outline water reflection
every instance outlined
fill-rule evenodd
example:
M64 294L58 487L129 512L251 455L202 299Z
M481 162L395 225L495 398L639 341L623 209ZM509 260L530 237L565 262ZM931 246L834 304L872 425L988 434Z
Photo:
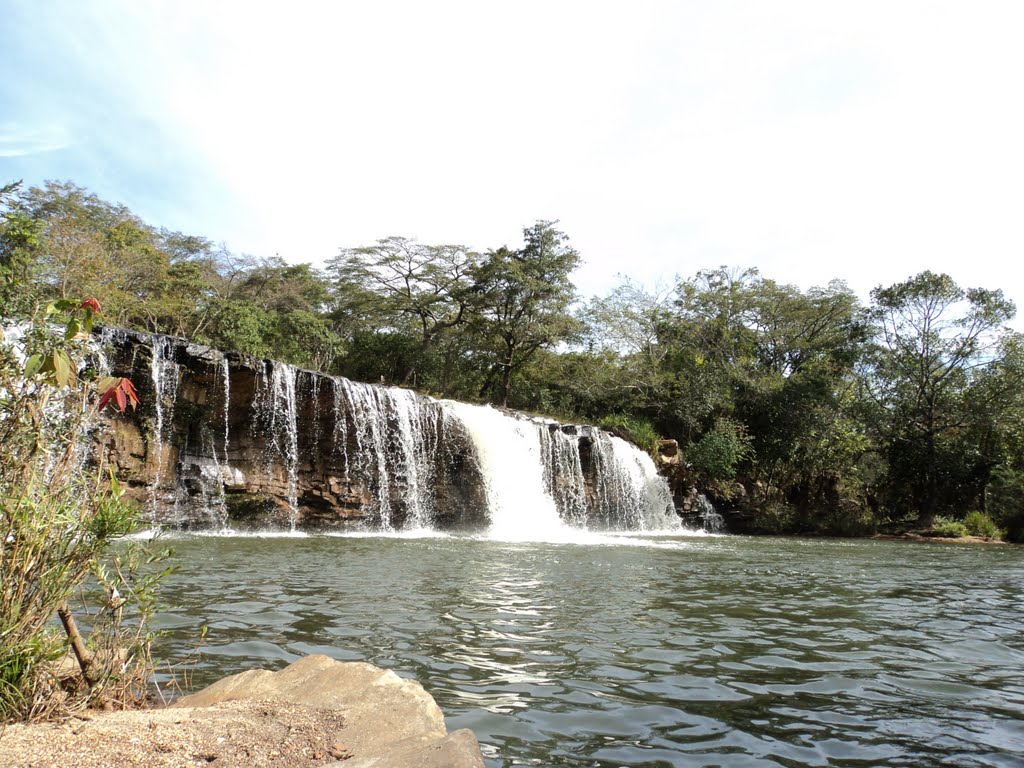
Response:
M310 652L370 661L420 679L447 712L450 727L473 727L493 765L600 766L857 766L1008 765L1024 763L1024 627L1019 610L1024 596L1024 557L1019 549L914 546L881 542L811 542L713 538L655 541L679 546L521 544L452 539L311 538L299 540L213 539L178 541L183 566L170 599L183 607L166 617L168 655L182 652L189 644L187 629L204 621L211 626L199 682L260 663L279 666Z

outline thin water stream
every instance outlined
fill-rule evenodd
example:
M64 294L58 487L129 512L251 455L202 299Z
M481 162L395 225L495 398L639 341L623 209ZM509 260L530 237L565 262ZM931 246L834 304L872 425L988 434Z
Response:
M449 728L470 727L481 741L490 766L1024 766L1024 549L857 541L747 539L738 537L607 537L585 534L575 543L510 542L441 536L181 538L174 542L182 568L166 597L179 607L166 615L165 657L185 654L202 622L210 627L196 684L254 666L278 667L311 652L376 663L420 680L447 713Z

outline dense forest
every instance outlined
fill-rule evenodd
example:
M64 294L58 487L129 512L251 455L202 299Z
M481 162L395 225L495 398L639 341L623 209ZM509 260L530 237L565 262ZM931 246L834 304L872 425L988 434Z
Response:
M609 295L583 300L570 279L582 258L555 222L539 221L524 230L522 243L479 252L460 245L426 244L397 236L328 254L323 268L237 254L205 238L162 229L70 182L48 182L41 188L10 184L0 190L0 315L25 318L53 299L90 296L102 301L106 323L189 339L359 380L407 386L439 396L494 404L602 424L653 450L660 437L679 440L687 481L706 491L719 503L748 511L751 530L859 535L895 525L929 525L988 514L1015 539L1024 536L1024 347L1021 336L1005 327L1016 311L999 290L960 287L947 275L926 272L873 291L867 307L839 280L806 291L777 283L754 270L718 269L698 272L657 293L624 279Z

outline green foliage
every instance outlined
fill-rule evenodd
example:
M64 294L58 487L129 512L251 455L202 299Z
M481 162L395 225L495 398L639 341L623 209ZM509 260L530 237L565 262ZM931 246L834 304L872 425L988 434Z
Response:
M717 483L733 481L740 463L751 455L750 439L741 424L725 418L718 419L713 428L687 449L686 456L691 465L711 481Z
M362 381L394 383L401 380L408 370L423 370L422 362L418 362L420 347L417 338L394 332L373 332L367 331L355 334L349 344L349 350L342 362L340 373L353 379Z
M1007 540L1020 543L1024 541L1024 471L1015 466L1002 465L993 472L991 490L988 500L988 508L999 526L1005 530Z
M328 370L339 356L342 350L342 341L333 331L327 319L308 310L298 309L293 311L279 314L274 332L275 346L272 357L289 361L298 366L313 370Z
M661 437L651 422L643 418L620 413L606 416L599 420L600 427L632 443L653 456L657 454Z
M29 215L13 207L12 203L22 184L17 182L0 187L0 305L8 315L24 315L30 311L36 299L35 274L35 263L43 238L43 224Z
M876 405L875 434L894 474L901 502L913 508L923 521L943 510L953 511L977 492L977 477L986 473L984 465L970 461L971 450L965 451L963 425L971 421L983 403L994 405L983 393L985 373L998 364L1004 333L1001 327L1014 316L1015 308L998 290L962 289L947 275L926 271L904 282L873 291L874 306L870 315L876 329L876 342L869 356L865 383Z
M408 385L419 372L419 378L429 380L423 369L432 367L438 348L454 330L465 325L480 298L475 283L474 272L480 261L480 255L460 245L425 245L402 237L391 237L379 241L375 246L346 249L328 263L329 272L334 279L335 317L343 320L359 332L371 328L417 340L418 349L406 358L399 382Z
M0 457L0 720L42 717L95 701L133 701L144 696L151 669L149 649L154 586L159 575L135 566L147 556L138 543L114 548L114 541L137 530L137 510L123 499L117 482L85 462L84 426L95 408L96 391L76 377L83 331L91 322L94 303L67 302L53 304L46 318L51 322L65 313L66 334L57 336L42 321L23 339L24 359L0 337L0 442L5 447ZM82 662L82 675L75 675L57 663L77 629L61 637L54 624L56 614L74 626L71 600L82 590L93 598L85 608L91 629L82 647L90 659Z
M858 498L852 498L846 497L835 505L823 511L819 525L815 519L808 521L810 531L818 530L831 536L850 537L870 536L878 530L877 521L871 509Z
M990 516L983 512L975 510L967 514L963 520L963 523L970 535L994 539L1003 539L1004 533Z
M482 296L474 327L480 341L480 349L490 368L483 392L502 405L508 405L512 387L513 376L542 349L575 338L581 331L580 322L568 312L576 294L568 275L581 263L579 253L568 245L568 236L555 228L556 222L541 221L523 230L525 245L516 251L503 247L491 252L475 272L475 290Z
M796 531L802 532L796 511L789 503L776 499L767 499L760 503L755 511L754 518L749 525L750 531L756 533L773 535L789 533Z
M967 536L969 532L965 524L961 522L942 517L937 517L932 526L932 533L938 537L947 538L961 538Z

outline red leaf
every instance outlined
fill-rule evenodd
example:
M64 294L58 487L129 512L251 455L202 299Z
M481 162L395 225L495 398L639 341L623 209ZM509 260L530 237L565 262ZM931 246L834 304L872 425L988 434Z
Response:
M131 380L127 378L122 378L121 383L122 388L129 397L129 399L133 401L137 404L139 401L137 393Z
M106 377L100 380L99 385L106 387L100 390L101 395L98 406L101 410L113 401L122 414L129 404L134 410L140 402L136 391L130 379L117 377Z
M115 391L115 387L111 387L102 394L100 398L98 406L99 410L102 410L109 403L113 396Z
M88 298L81 303L80 308L85 309L89 309L96 313L99 313L101 309L100 304L97 299L93 298Z

